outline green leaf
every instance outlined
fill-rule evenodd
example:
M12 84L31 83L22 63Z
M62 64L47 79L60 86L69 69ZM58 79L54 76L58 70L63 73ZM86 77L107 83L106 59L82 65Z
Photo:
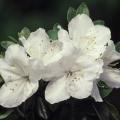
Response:
M18 42L14 37L10 36L8 36L9 39L16 43Z
M5 49L9 48L7 47L13 44L16 44L14 42L10 41L3 41L0 43L3 48Z
M75 8L69 7L67 14L67 21L70 22L72 18L76 16L76 10L74 9Z
M105 102L109 110L111 119L109 120L120 120L120 115L118 111L115 106L110 103L106 101L107 102Z
M57 27L61 25L58 23L56 23L55 25L54 23L53 30L57 30L58 32L59 28Z
M3 56L4 55L0 54L0 58L3 58Z
M30 30L26 27L25 27L20 31L22 32L18 33L19 38L24 36L26 39L28 38L30 34Z
M8 110L4 113L0 113L0 120L7 118L13 111L13 109L9 110Z
M99 81L98 83L98 87L100 92L100 94L102 97L102 98L106 97L112 92L112 88L108 87L103 81Z
M117 51L120 52L120 42L118 42L115 46Z
M89 10L86 4L85 3L81 3L79 7L77 8L76 15L81 14L87 14L89 17Z
M105 22L102 20L97 20L93 22L95 23L93 24L98 25L105 25Z
M58 38L58 31L56 30L50 30L47 32L50 38L50 39L55 40L59 39Z

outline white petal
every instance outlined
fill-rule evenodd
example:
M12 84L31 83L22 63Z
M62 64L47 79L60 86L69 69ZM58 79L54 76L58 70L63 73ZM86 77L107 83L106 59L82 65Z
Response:
M101 60L96 61L89 56L80 56L78 60L77 58L76 64L72 67L72 76L71 74L68 78L68 90L72 97L79 98L79 99L86 98L91 95L92 90L93 86L93 83L95 79L99 78L100 74L102 73L102 69L103 63Z
M75 42L81 39L78 38L85 36L85 35L89 28L93 27L94 25L92 21L89 17L90 16L88 16L84 14L80 15L78 15L71 20L68 26L70 36Z
M79 54L78 55L78 51L74 51L74 53L72 50L71 54L67 55L63 55L60 57L62 58L57 61L46 66L44 66L44 69L40 69L40 66L39 68L38 66L39 70L37 71L41 72L42 76L43 74L43 79L46 80L51 80L62 77L63 76L66 74L66 71L69 71L75 63L76 59L77 59Z
M26 55L25 51L23 47L16 44L14 45L9 46L6 52L5 53L5 60L9 65L14 67L18 69L19 69L20 72L21 70L21 75L26 75L27 74L28 60L27 53Z
M72 42L69 37L69 35L67 31L61 28L58 32L58 40L62 42L63 44L63 52L62 50L63 54L64 55L69 56L67 55L71 54L71 52L73 52L75 48Z
M43 62L37 59L30 59L29 64L29 79L32 81L37 81L41 79L42 79L42 74L41 70L44 69Z
M32 83L24 79L21 79L21 80L10 82L7 83L3 85L0 89L0 105L5 106L3 107L10 108L15 107L19 105L23 102L28 98L34 94L37 90L38 88L38 83Z
M22 40L22 42L27 52L30 56L34 58L38 58L42 59L42 58L46 52L48 47L50 43L49 38L47 34L44 29L40 28L34 32L31 33L27 40Z
M86 98L91 95L92 90L93 86L93 81L89 81L84 79L81 74L80 72L74 72L76 73L72 73L72 75L68 77L67 82L67 88L68 92L72 97L80 99Z
M91 95L95 100L97 102L103 102L103 100L101 96L100 97L100 93L96 82L94 82L93 85L92 94Z
M109 29L105 27L100 25L95 25L97 26L92 27L89 29L88 30L86 33L86 35L78 39L78 40L76 43L73 39L73 41L77 48L80 48L83 52L84 54L89 55L95 58L95 59L100 58L102 57L106 48L106 44L110 41L111 35L110 36L110 31Z
M30 68L31 66L30 71L29 77L31 81L37 81L41 79L42 79L46 81L51 80L53 80L59 77L63 76L63 72L61 67L54 63L55 64L52 64L45 66L43 64L40 60L31 59L30 62Z
M56 40L57 41L51 42L51 43L47 50L47 51L44 57L43 56L43 61L45 65L47 65L54 62L59 61L57 60L61 59L62 55L61 53L63 44L60 42Z
M67 31L61 28L60 29L58 32L58 37L59 41L64 42L69 42L70 38L69 39L69 35Z
M92 80L92 81L99 78L101 73L103 72L103 61L101 59L95 60L91 57L89 56L83 56L85 55L81 56L77 59L76 64L77 65L73 67L77 67L72 70L77 69L79 69L81 72L83 77L87 80Z
M104 81L109 87L114 88L120 88L120 70L109 68L105 68L103 74L102 73L100 79Z
M103 58L105 65L109 65L108 64L115 61L116 60L120 59L120 53L119 53L115 50L115 46L112 40L110 40L107 47L105 52Z
M15 67L14 66L10 66L4 59L0 59L0 74L4 80L5 82L12 81L16 80L21 78L21 71Z
M70 96L69 95L66 90L66 77L62 77L64 78L61 78L55 81L51 81L48 85L45 91L45 99L52 104L56 103L69 99Z
M61 28L60 29L58 32L58 40L54 41L56 42L51 42L51 43L48 49L47 53L44 57L44 61L48 64L45 65L47 65L51 63L59 61L61 58L62 60L62 57L71 55L72 53L72 51L73 53L75 49L73 45L72 46L72 42L70 42L69 36L67 31Z

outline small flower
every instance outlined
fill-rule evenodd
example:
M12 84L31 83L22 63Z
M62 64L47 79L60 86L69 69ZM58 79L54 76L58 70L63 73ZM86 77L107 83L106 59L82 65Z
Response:
M107 49L103 57L104 63L105 63L104 66L104 71L102 75L101 73L101 81L102 79L105 83L106 82L107 85L112 88L119 88L120 86L120 64L119 66L120 62L120 53L118 53L115 49L115 47L113 41L110 41L108 45Z
M97 81L101 80L105 82L110 88L120 88L120 53L119 53L115 50L115 46L112 40L110 40L108 44L107 48L103 56L104 65L103 68L103 72L100 77L99 80L96 81L96 83L94 83L95 85L94 84L92 95L95 100L99 102L102 102L102 97L101 99L99 91L97 87Z
M31 75L32 71L33 72L31 67L32 61L29 60L29 58L25 52L24 48L23 47L16 44L8 47L7 51L5 53L5 58L1 58L0 61L0 74L4 80L4 83L0 89L0 105L1 105L8 108L15 107L19 105L36 92L38 88L38 82L30 79Z
M84 14L79 15L81 14L78 15L71 20L68 26L69 33L70 39L71 37L71 40L76 47L81 49L83 52L83 53L91 56L97 59L102 57L105 50L106 50L106 46L109 41L110 41L111 35L109 28L106 27L102 25L94 25L92 21L89 17L90 16L88 16Z

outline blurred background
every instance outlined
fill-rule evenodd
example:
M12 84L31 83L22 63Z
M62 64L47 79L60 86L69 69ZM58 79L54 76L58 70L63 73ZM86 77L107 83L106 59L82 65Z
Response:
M63 27L67 28L67 21L66 17L67 11L70 6L77 8L80 4L81 2L85 2L88 6L90 11L90 15L93 20L101 19L105 21L106 25L107 26L111 29L112 35L112 39L116 42L120 41L120 0L0 0L0 41L5 40L9 40L8 36L12 36L16 38L17 40L17 33L24 27L28 27L32 31L36 30L37 28L42 27L46 28L47 30L51 29L55 22L56 23L60 23ZM114 90L108 98L114 105L116 105L120 112L120 91L118 90Z

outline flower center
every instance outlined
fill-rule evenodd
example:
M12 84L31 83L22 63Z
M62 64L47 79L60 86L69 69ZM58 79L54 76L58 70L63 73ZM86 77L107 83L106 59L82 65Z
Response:
M67 77L72 76L73 72L72 71L68 71L67 73Z
M29 81L29 76L24 76L23 78Z

